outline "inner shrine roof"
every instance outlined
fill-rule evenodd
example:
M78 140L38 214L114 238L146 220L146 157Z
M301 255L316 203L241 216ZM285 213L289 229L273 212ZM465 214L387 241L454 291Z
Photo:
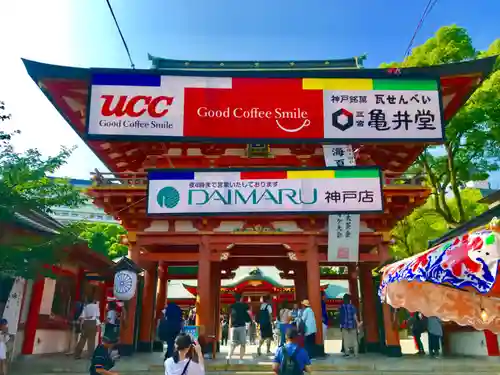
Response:
M23 60L29 74L61 114L92 150L113 173L143 170L151 157L158 158L166 155L165 166L178 168L189 167L181 163L208 167L209 159L217 158L216 164L221 167L232 166L243 166L243 160L255 166L260 160L249 160L244 153L246 145L225 145L209 143L153 142L117 142L91 141L86 139L85 123L88 107L88 91L91 73L90 69L59 66ZM454 115L491 71L496 58L488 58L468 62L421 68L406 68L401 70L401 76L409 75L427 77L440 77L445 121ZM223 62L225 69L219 64L218 68L202 67L195 69L161 69L161 74L185 75L261 77L318 77L318 73L324 78L332 77L361 78L388 77L387 69L373 69L333 68L323 69L319 73L306 64L317 64L317 62L296 62L287 69L279 70L270 67L237 71L229 69L230 62ZM404 172L421 152L426 145L408 143L404 144L355 144L357 165L380 165L383 169L395 172ZM303 155L307 157L309 166L320 166L324 164L321 147L314 145L271 145L271 151L275 161L282 164L302 166ZM175 60L156 59L158 66L171 66ZM143 74L158 74L152 69L134 71ZM274 159L263 159L259 162L268 165ZM109 69L110 72L125 72L130 70ZM210 65L214 62L196 62Z
M235 277L229 280L221 280L221 288L233 288L248 281L253 280L265 281L277 288L294 288L294 281L290 279L282 279L279 275L279 271L276 267L268 266L264 266L257 268L261 271L260 275L250 275L255 269L255 267L242 266L237 269ZM176 298L180 299L187 298L195 298L189 290L193 291L197 289L197 280L176 280L169 283L168 294L169 298ZM328 299L339 298L348 292L348 280L322 280L321 285L326 286L325 291Z

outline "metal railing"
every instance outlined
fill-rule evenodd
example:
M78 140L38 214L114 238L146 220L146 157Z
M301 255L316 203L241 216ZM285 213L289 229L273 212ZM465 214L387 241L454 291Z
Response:
M102 173L97 170L91 173L93 186L100 187L118 187L122 186L131 187L145 187L147 184L147 173L143 172L131 173ZM426 180L425 176L421 174L405 173L384 172L383 177L383 186L423 186Z

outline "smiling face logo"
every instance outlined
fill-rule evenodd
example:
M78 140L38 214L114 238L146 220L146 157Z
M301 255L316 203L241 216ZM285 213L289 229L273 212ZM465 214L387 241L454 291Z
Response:
M280 124L279 120L277 119L276 118L276 123L279 128L284 131L288 133L295 133L301 130L306 127L308 127L311 123L312 122L308 119L303 120L302 124L299 127L295 128L287 128Z

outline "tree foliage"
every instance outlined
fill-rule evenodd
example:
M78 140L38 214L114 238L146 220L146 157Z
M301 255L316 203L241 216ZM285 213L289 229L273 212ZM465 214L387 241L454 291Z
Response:
M64 249L80 240L71 229L62 227L57 229L56 233L45 235L13 236L9 230L14 222L19 222L19 214L30 217L33 213L49 214L54 206L77 207L86 201L79 190L75 188L65 179L47 177L67 162L73 150L64 147L54 156L44 158L38 150L31 149L23 153L15 152L10 141L20 131L7 129L0 129L0 194L2 198L0 202L0 272L27 277L46 273L42 265L59 263L65 253ZM11 116L6 113L4 104L0 101L0 124L6 125Z
M424 205L416 209L409 215L402 220L398 222L391 232L393 243L391 247L391 252L394 258L400 259L414 255L427 249L429 240L435 239L449 231L448 224L444 218L433 209L433 200L428 200ZM489 207L485 204L477 203L482 196L478 189L464 189L461 193L461 200L467 218L472 218L484 212ZM446 201L453 215L458 215L458 210L457 200L454 197L450 197Z
M128 246L122 244L121 241L122 236L126 235L126 231L122 226L117 224L97 223L86 223L82 222L75 225L75 232L79 233L80 237L88 242L90 248L98 253L105 255L111 258L111 259L128 255Z
M448 227L454 227L468 220L465 204L460 193L466 182L473 180L483 180L488 178L490 172L497 170L500 153L500 79L499 63L497 60L496 70L472 96L460 110L446 125L446 139L443 146L428 147L417 160L411 169L412 172L423 173L427 176L427 181L432 190L432 204L428 207L444 219ZM500 54L500 39L495 40L486 51L476 51L470 37L464 28L453 25L440 28L433 37L420 46L414 48L411 54L401 63L382 64L382 67L422 67L440 64L461 62ZM451 190L456 206L454 210L447 195Z
M343 275L347 274L347 267L330 267L326 266L324 267L320 267L320 275Z

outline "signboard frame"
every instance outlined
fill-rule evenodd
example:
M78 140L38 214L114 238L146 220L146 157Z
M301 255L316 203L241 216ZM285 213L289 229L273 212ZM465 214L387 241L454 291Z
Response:
M302 215L306 214L319 215L342 214L361 214L368 213L372 214L383 213L385 208L385 202L383 190L383 172L381 168L377 166L345 166L343 167L319 167L315 168L311 167L305 168L298 167L282 168L270 167L248 168L217 168L209 169L203 168L187 169L183 168L175 169L167 168L147 169L148 177L146 195L146 215L149 217L199 217L204 216L208 217L212 216L246 216L269 215ZM149 174L153 172L177 172L181 173L186 172L218 173L251 172L272 172L295 171L332 171L347 170L373 170L378 172L379 178L379 188L381 199L381 208L378 210L366 211L368 210L350 211L256 211L222 212L195 212L189 213L185 212L179 213L151 213L149 207L149 203L150 183Z
M226 144L231 143L252 144L294 144L298 143L347 144L363 142L367 144L382 143L402 143L410 141L414 143L442 143L445 138L445 129L444 110L442 97L440 76L434 73L418 72L404 69L397 75L386 69L365 69L361 70L351 69L327 71L323 70L271 71L249 70L204 70L173 70L169 69L161 70L141 70L119 69L91 68L89 75L87 110L85 122L85 138L89 140L106 141L185 142L212 142ZM373 138L361 139L356 137L338 138L268 138L264 136L260 138L254 138L242 137L234 138L183 136L134 135L114 134L90 134L90 116L93 80L94 74L115 74L124 77L135 75L140 75L158 77L164 76L222 78L274 78L285 79L289 78L302 79L375 79L409 81L435 81L438 93L440 116L439 120L441 125L440 137L422 138L409 137L399 138Z

